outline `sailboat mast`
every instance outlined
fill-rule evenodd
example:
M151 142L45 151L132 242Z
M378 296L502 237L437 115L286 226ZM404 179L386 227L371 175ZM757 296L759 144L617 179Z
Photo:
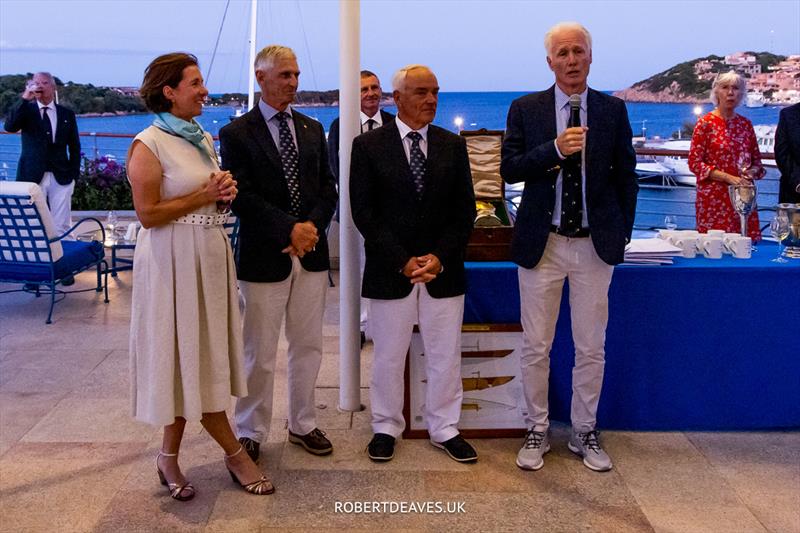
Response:
M256 39L257 17L257 0L251 0L250 32L249 47L249 53L250 59L248 67L249 74L248 77L248 111L254 107L254 94L255 76L254 67L256 52Z

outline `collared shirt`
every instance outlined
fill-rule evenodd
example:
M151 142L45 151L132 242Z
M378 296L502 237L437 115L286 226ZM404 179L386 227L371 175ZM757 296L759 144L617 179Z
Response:
M279 120L276 115L280 112L265 102L261 99L259 99L258 105L262 115L266 122L275 145L279 153L281 150L280 145ZM289 116L290 118L287 122L294 141L296 150L299 152L299 148L296 135L291 106L287 106L285 111Z
M360 111L361 125L361 133L365 132L369 130L368 121L372 119L376 123L373 127L373 129L383 126L382 117L379 109L373 117L368 116L362 111Z
M556 83L555 88L555 108L557 135L561 134L567 128L570 113L569 98ZM562 193L562 184L563 170L557 177L555 188L555 204L551 222L555 227L560 225ZM582 228L588 228L588 220L586 204L586 183L585 146L581 153L582 187ZM580 95L581 99L580 116L582 125L587 126L587 102L588 86ZM557 154L562 160L567 158L559 151L557 144L554 140Z
M55 105L55 101L51 102L46 106L37 100L38 109L39 109L40 118L43 117L43 113L42 109L47 107L47 115L51 124L52 142L55 142L56 135L57 119L57 114Z
M427 140L428 124L418 130L414 130L400 120L399 115L395 120L403 145L407 160L410 162L410 152L412 144L412 140L407 135L412 131L416 131L420 134L422 138L420 141L420 149L427 158Z

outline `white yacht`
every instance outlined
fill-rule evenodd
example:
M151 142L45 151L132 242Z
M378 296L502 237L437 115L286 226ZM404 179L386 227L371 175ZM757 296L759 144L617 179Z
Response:
M751 108L755 108L764 107L765 103L765 99L764 94L758 91L751 91L746 93L745 101L744 102L746 107Z

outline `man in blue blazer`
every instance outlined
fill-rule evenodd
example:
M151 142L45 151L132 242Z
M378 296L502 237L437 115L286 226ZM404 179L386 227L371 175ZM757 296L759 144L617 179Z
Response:
M631 130L623 101L588 88L587 79L592 58L590 33L578 23L560 23L549 30L544 39L548 65L555 75L555 85L548 90L518 98L510 107L502 150L501 173L505 182L526 184L515 223L511 249L512 259L518 266L524 346L521 356L523 386L528 409L526 438L517 458L518 467L535 471L543 466L543 455L550 449L548 407L549 354L552 344L564 280L569 279L573 341L576 349L571 414L572 432L568 445L592 471L611 470L612 462L600 444L595 420L603 380L605 333L608 315L608 292L614 265L623 262L624 249L632 233L638 187Z
M775 140L775 158L781 173L780 181L779 202L784 203L800 203L800 104L795 104L781 110Z
M281 327L284 318L288 350L288 419L289 441L316 455L326 455L332 453L332 444L316 425L314 393L322 356L322 330L329 265L328 246L324 231L332 217L337 199L334 179L329 166L325 136L321 124L290 107L295 98L300 74L295 54L290 48L275 45L266 47L257 55L254 69L262 95L256 107L220 130L222 166L233 174L238 182L239 193L231 208L240 219L239 250L237 273L244 304L243 331L249 395L236 401L235 418L240 441L253 460L258 460L261 444L267 440L272 418L275 363Z
M33 182L39 184L48 201L53 220L59 235L71 228L71 198L75 185L74 181L79 175L81 159L79 135L75 115L72 111L54 102L56 86L53 76L45 71L35 74L27 84L21 99L10 111L4 125L5 129L10 132L21 131L22 148L17 170L17 181Z

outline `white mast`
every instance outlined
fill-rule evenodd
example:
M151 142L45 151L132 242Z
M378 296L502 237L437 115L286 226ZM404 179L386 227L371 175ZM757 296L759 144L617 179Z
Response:
M254 105L254 92L255 78L254 65L256 53L256 39L257 17L257 0L251 0L250 32L249 47L249 53L250 59L248 67L249 74L248 79L248 110L252 109Z
M358 411L362 409L360 401L360 348L359 317L360 313L359 258L360 253L356 229L352 220L349 191L350 160L352 141L360 132L360 75L360 0L340 0L340 83L339 100L340 122L340 169L339 188L340 210L340 393L339 409L345 411Z

